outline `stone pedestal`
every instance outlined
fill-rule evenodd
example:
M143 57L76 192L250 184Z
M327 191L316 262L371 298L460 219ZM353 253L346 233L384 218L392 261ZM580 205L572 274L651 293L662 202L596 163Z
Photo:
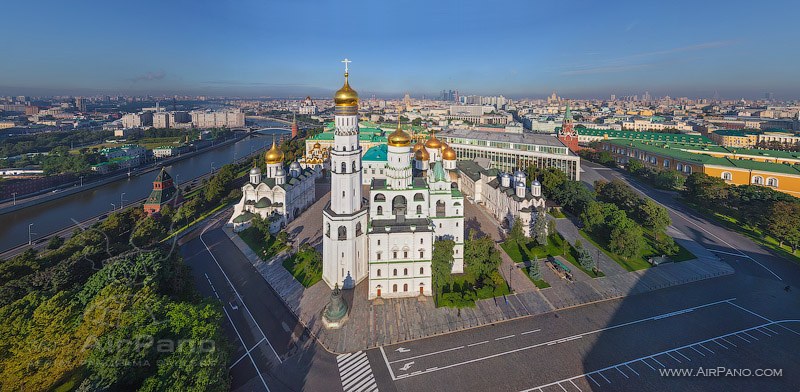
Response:
M332 291L329 303L324 308L322 312L322 320L325 328L332 329L338 329L345 323L348 317L348 308L337 283Z

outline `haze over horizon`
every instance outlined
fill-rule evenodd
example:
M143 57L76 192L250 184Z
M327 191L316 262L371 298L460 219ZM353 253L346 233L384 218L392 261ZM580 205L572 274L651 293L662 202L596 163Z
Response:
M34 19L26 17L31 7L19 1L4 5L6 20L0 31L7 39L0 42L0 95L172 94L246 96L328 96L342 84L343 57L351 58L351 82L362 96L398 97L404 94L436 96L441 89L457 89L463 95L505 95L509 97L544 97L554 90L568 98L598 98L649 93L653 96L711 97L716 92L723 98L758 98L769 92L779 99L799 98L800 80L795 74L800 52L791 49L800 31L794 18L800 11L800 2L785 2L776 7L753 7L752 3L711 1L701 3L681 1L666 7L661 3L621 2L612 4L582 1L567 5L554 1L540 3L507 1L499 4L473 1L419 2L292 2L288 3L184 1L162 3L149 0L125 3L90 1L79 4L44 1ZM732 26L730 21L750 21Z

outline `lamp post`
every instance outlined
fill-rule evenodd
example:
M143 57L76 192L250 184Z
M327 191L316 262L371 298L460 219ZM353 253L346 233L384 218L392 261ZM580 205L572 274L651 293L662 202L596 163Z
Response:
M80 176L80 187L82 187L82 184L84 176Z
M125 192L122 192L120 196L120 210L124 209L123 208L124 202L123 196L124 198Z
M13 205L16 205L16 194L18 193L14 192L12 194L13 201Z
M211 174L213 174L214 170L214 163L216 162L211 162Z
M31 230L34 225L33 223L30 223L28 227L28 233L29 241L29 245L32 245L32 235L36 233L34 233L33 234Z
M116 209L116 205L114 203L110 203L112 206L112 211L115 211Z

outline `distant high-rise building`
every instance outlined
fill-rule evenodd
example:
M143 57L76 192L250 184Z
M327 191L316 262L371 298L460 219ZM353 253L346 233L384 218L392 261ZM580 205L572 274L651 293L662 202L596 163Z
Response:
M82 113L86 111L85 101L84 101L82 97L76 97L75 100L75 106L78 111Z
M610 99L612 101L616 101L616 96L615 94L611 94Z

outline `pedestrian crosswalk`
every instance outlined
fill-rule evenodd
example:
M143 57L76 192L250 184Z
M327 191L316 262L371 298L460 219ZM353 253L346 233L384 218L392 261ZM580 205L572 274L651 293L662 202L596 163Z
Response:
M360 392L367 391L378 391L374 376L371 369L366 353L362 351L358 352L338 355L337 360L339 370L342 383L342 387L345 392L356 391Z

